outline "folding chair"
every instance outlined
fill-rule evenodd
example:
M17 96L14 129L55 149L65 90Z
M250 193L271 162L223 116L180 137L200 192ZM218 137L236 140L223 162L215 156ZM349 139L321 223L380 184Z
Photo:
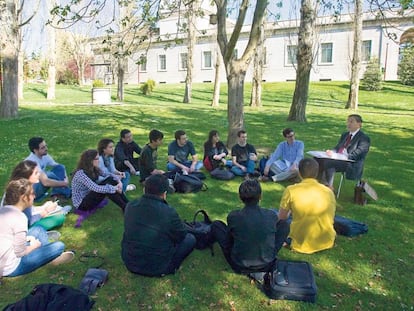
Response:
M339 184L337 194L336 196L337 198L338 199L340 195L342 186L344 182L345 178L345 172L341 172L341 175Z

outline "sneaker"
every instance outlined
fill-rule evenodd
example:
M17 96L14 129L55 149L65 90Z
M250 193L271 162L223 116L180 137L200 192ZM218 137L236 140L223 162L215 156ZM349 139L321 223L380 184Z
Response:
M57 231L53 230L49 231L47 231L48 241L50 242L54 242L59 240L61 236L61 233Z
M278 181L277 176L278 175L274 175L270 178L275 182L277 182Z
M61 210L61 212L63 215L67 215L72 209L72 206L70 205L65 205L67 206L63 206Z
M126 188L126 191L132 191L136 189L136 186L133 184L128 184Z
M258 181L262 182L266 182L270 180L271 179L267 176L263 175L259 177L258 180Z
M74 258L75 255L73 251L65 251L59 256L50 262L53 265L58 265L71 262Z
M140 176L140 171L136 171L135 175L138 176Z

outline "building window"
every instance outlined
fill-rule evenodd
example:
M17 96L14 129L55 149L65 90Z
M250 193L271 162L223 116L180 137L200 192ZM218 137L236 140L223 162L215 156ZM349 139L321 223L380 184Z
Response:
M320 59L322 64L328 64L332 63L333 45L332 43L322 43L321 46L321 57Z
M158 67L160 72L161 71L166 71L166 55L164 54L158 56L159 62Z
M233 52L234 59L236 59L237 61L238 57L238 50L236 47Z
M179 70L186 70L188 66L188 54L186 53L180 53L179 56Z
M298 49L297 45L288 45L287 48L287 55L286 64L289 65L293 65L297 64L297 53Z
M146 72L147 70L147 60L145 55L143 54L141 54L138 60L139 67L139 71L142 72Z
M212 52L210 51L203 51L203 59L202 68L207 69L213 68L212 67Z
M367 40L362 42L362 53L361 58L363 62L368 62L370 60L371 56L371 48L372 42L371 40Z

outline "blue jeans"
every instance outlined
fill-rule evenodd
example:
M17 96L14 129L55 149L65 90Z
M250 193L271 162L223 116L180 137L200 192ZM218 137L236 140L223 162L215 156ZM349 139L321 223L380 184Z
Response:
M49 179L58 180L58 181L62 181L66 178L66 173L65 166L61 164L60 164L56 166L50 171L45 172ZM40 201L44 198L46 193L49 188L50 187L46 187L40 182L38 183L33 185L33 188L35 192L36 197L35 200L36 202ZM62 195L67 198L71 198L71 189L68 187L55 187L52 191L51 195Z
M123 172L125 173L125 178L122 178L121 180L123 191L124 192L125 192L130 180L130 173L127 171Z
M42 227L38 226L32 226L28 231L28 235L33 236L41 242L41 246L28 254L22 257L20 263L16 269L10 274L8 276L12 277L29 273L35 270L56 258L61 255L65 247L65 246L62 242L58 241L49 244L47 233Z
M246 171L245 172L241 170L238 166L235 166L235 165L231 167L231 171L237 176L243 176L249 173L253 173L255 169L255 161L249 160L245 164L241 163L239 163L243 165L246 167Z
M167 171L180 171L180 169L178 167L171 163L167 163ZM195 170L199 170L203 167L203 163L202 161L198 161L195 167ZM180 163L187 167L191 167L192 161L188 160L183 163Z
M176 251L165 271L163 274L173 274L177 271L181 264L184 260L193 250L196 243L196 240L193 234L187 233L183 241L177 246Z

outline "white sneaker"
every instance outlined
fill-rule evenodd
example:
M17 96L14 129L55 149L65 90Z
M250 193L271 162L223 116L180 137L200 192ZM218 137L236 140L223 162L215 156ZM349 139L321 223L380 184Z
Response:
M63 206L61 212L62 210L62 214L65 215L69 213L71 211L72 207L71 205L65 205L67 206Z
M126 191L132 191L136 189L136 186L133 184L128 184L126 188Z
M65 251L59 256L50 262L53 265L58 265L71 262L74 258L75 255L73 251Z
M138 176L140 176L140 171L136 171L135 175Z
M50 242L54 242L59 240L61 236L61 233L57 231L53 230L49 231L47 231L48 241Z

